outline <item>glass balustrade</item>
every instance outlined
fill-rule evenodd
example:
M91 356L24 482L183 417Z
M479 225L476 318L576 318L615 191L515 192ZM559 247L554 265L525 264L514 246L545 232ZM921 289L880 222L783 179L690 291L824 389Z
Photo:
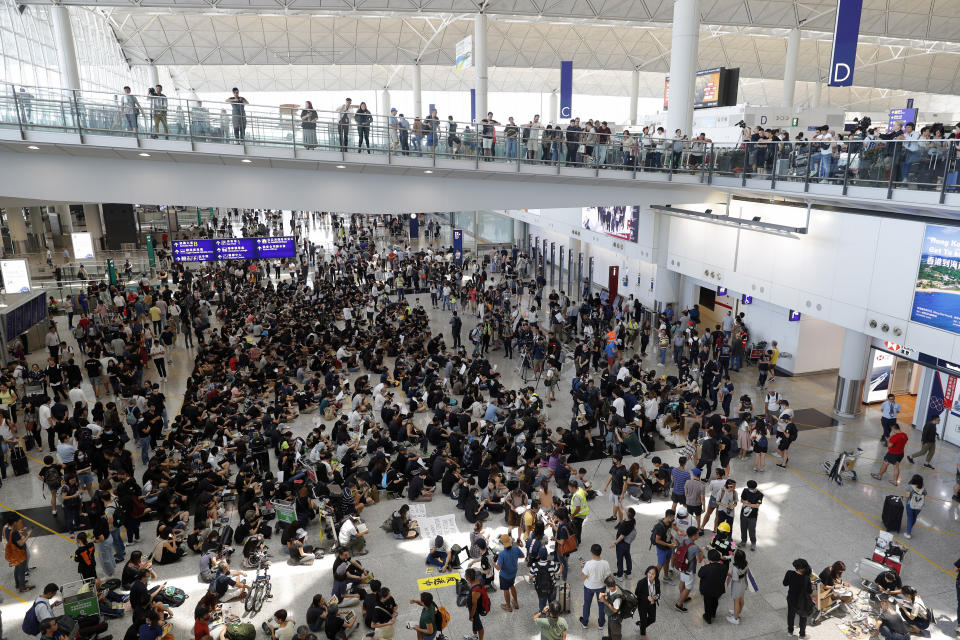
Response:
M0 128L27 132L51 131L85 135L120 136L204 144L243 145L245 152L260 147L287 148L308 159L315 151L319 160L332 153L344 161L391 163L395 158L422 159L423 166L475 167L491 171L543 172L614 177L613 171L643 177L731 186L809 191L812 185L834 185L842 195L863 187L885 190L889 199L899 190L938 191L940 202L957 189L957 141L941 139L738 142L679 141L613 133L607 137L557 128L494 125L446 121L398 120L377 114L362 115L316 110L316 118L302 118L301 109L246 104L242 113L234 113L232 104L167 97L162 103L147 96L133 96L30 87L25 98L17 85L4 84L0 86Z

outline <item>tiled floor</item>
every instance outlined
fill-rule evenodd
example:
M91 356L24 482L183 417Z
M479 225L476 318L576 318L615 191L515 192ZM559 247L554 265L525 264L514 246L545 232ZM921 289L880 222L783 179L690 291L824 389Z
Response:
M758 550L748 555L760 592L748 592L741 626L734 627L721 619L708 627L701 618L702 603L696 594L686 614L672 610L677 588L665 586L657 623L650 630L650 637L705 638L785 638L785 601L781 578L795 557L805 557L817 571L838 559L848 564L847 578L854 582L856 561L872 552L884 496L895 491L889 483L872 480L868 473L877 467L883 451L878 441L879 419L876 408L868 408L861 417L830 427L804 429L791 450L790 467L783 471L769 459L766 472L753 474L751 462L732 462L732 475L742 487L750 477L757 480L766 497L760 510ZM952 636L957 603L951 566L960 555L960 505L951 501L953 448L941 444L935 459L936 472L906 465L904 475L922 472L930 493L912 540L897 539L909 549L903 572L904 582L915 586L938 618L933 637ZM416 593L416 578L426 576L423 562L428 542L421 540L398 543L378 528L399 501L377 503L363 513L372 531L369 541L371 553L362 560L394 592L401 611L395 636L413 639L414 633L403 626L417 619L419 608L407 603ZM309 567L292 567L277 559L271 569L275 596L254 621L258 623L274 610L284 606L295 620L302 621L311 595L330 592L332 558L328 556ZM78 576L71 556L73 545L69 539L34 526L38 535L31 544L34 585L71 580ZM519 585L521 610L510 614L499 610L500 593L492 594L493 610L485 620L487 637L529 640L537 636L531 619L537 602L531 585ZM184 589L190 597L173 618L177 640L192 638L192 610L207 586L198 582L196 557L190 555L177 564L157 568L162 580ZM829 416L835 381L833 373L793 379L778 376L775 385L796 409L811 408ZM30 476L9 477L0 491L0 508L17 510L48 504L35 475L39 464L32 459ZM669 503L632 504L637 511L639 533L631 551L635 567L631 588L644 567L655 562L655 554L648 548L647 533ZM591 502L591 515L584 528L585 541L602 543L605 557L614 563L612 527L603 521L611 507L604 496ZM860 446L864 450L856 468L861 480L838 486L828 480L820 467L840 451ZM7 638L21 638L20 625L26 606L13 592L12 571L0 571L0 588L7 592L1 608ZM163 385L171 415L179 409L191 353L177 347L169 382ZM570 638L600 639L595 608L589 630L583 631L576 621L582 601L581 579L571 574L573 613L566 615ZM452 588L433 592L454 616L446 636L458 639L470 630L465 611L456 608ZM425 505L428 516L456 514L459 534L447 542L463 544L471 527L445 496ZM563 391L548 411L551 425L566 424L570 415L570 397ZM808 629L808 636L817 640L841 637L836 617ZM735 375L736 394L754 393L755 369L748 368ZM520 386L512 364L495 351L491 360L498 364L506 385ZM602 488L609 463L590 462L585 465L594 481ZM448 312L429 310L434 331L448 331ZM302 417L290 427L299 435L309 430L317 414ZM115 638L122 637L129 622L124 618L109 625ZM317 240L330 241L330 227L320 226L310 231ZM140 550L150 552L152 526L146 525ZM488 521L491 533L505 530L502 519ZM674 464L679 452L664 451L657 454ZM637 638L636 628L628 622L624 626L626 638ZM242 604L232 603L228 608L242 615ZM727 598L721 601L721 614L730 606ZM274 538L270 546L277 551L280 543ZM420 300L429 309L429 296Z

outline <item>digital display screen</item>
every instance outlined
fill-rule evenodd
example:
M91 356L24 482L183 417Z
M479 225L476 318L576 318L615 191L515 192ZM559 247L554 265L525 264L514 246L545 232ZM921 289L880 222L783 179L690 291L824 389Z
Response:
M249 260L256 259L256 238L231 238L229 239L219 239L215 240L216 256L217 260Z
M801 314L799 311L791 310L789 312L789 321L793 322L797 322L800 321Z
M911 314L911 320L953 333L960 333L960 228L936 225L926 225Z
M716 107L720 105L720 94L721 76L724 69L718 68L698 71L695 80L694 109ZM664 93L664 111L668 110L669 104L669 87L670 81L668 76L665 80Z
M280 236L276 237L255 238L257 255L262 259L281 258L292 258L296 256L295 238L292 236Z
M603 207L583 207L581 216L582 228L621 239L636 242L638 238L639 206L605 206Z
M189 240L173 240L173 254L175 262L189 262L266 259L283 258L292 258L296 256L296 245L294 236L276 236L257 238L232 238Z
M175 240L172 242L173 248L173 257L175 262L189 262L216 261L215 241L211 239L199 239L197 240Z

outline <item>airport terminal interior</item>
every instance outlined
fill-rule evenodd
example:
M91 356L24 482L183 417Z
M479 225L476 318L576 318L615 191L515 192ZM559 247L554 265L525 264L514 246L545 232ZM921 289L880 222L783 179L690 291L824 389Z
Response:
M358 0L0 0L0 521L6 568L0 569L0 640L240 640L729 639L899 640L960 637L960 83L957 72L959 0L923 0L906 7L860 0L482 1Z

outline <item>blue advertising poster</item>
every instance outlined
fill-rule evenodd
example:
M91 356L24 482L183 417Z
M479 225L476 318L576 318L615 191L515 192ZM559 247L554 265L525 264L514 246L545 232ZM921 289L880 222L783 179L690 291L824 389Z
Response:
M214 239L201 239L197 240L173 240L172 247L173 258L175 262L189 262L212 261L216 260L216 252Z
M419 224L418 215L414 213L410 214L409 225L409 235L410 239L419 239Z
M454 259L456 264L459 265L462 263L463 251L463 233L462 229L453 229L453 243Z
M262 259L285 258L291 258L296 256L296 251L295 238L292 236L272 236L256 238L256 246L257 256Z
M910 320L955 333L960 333L960 227L953 227L937 225L926 225L911 315Z
M863 0L838 0L835 21L835 28L828 82L829 86L851 86L853 82L853 76L856 59L857 47Z
M911 108L898 108L889 110L888 126L888 130L894 130L894 125L898 122L905 124L911 122L915 123L917 118L918 110L915 108Z

